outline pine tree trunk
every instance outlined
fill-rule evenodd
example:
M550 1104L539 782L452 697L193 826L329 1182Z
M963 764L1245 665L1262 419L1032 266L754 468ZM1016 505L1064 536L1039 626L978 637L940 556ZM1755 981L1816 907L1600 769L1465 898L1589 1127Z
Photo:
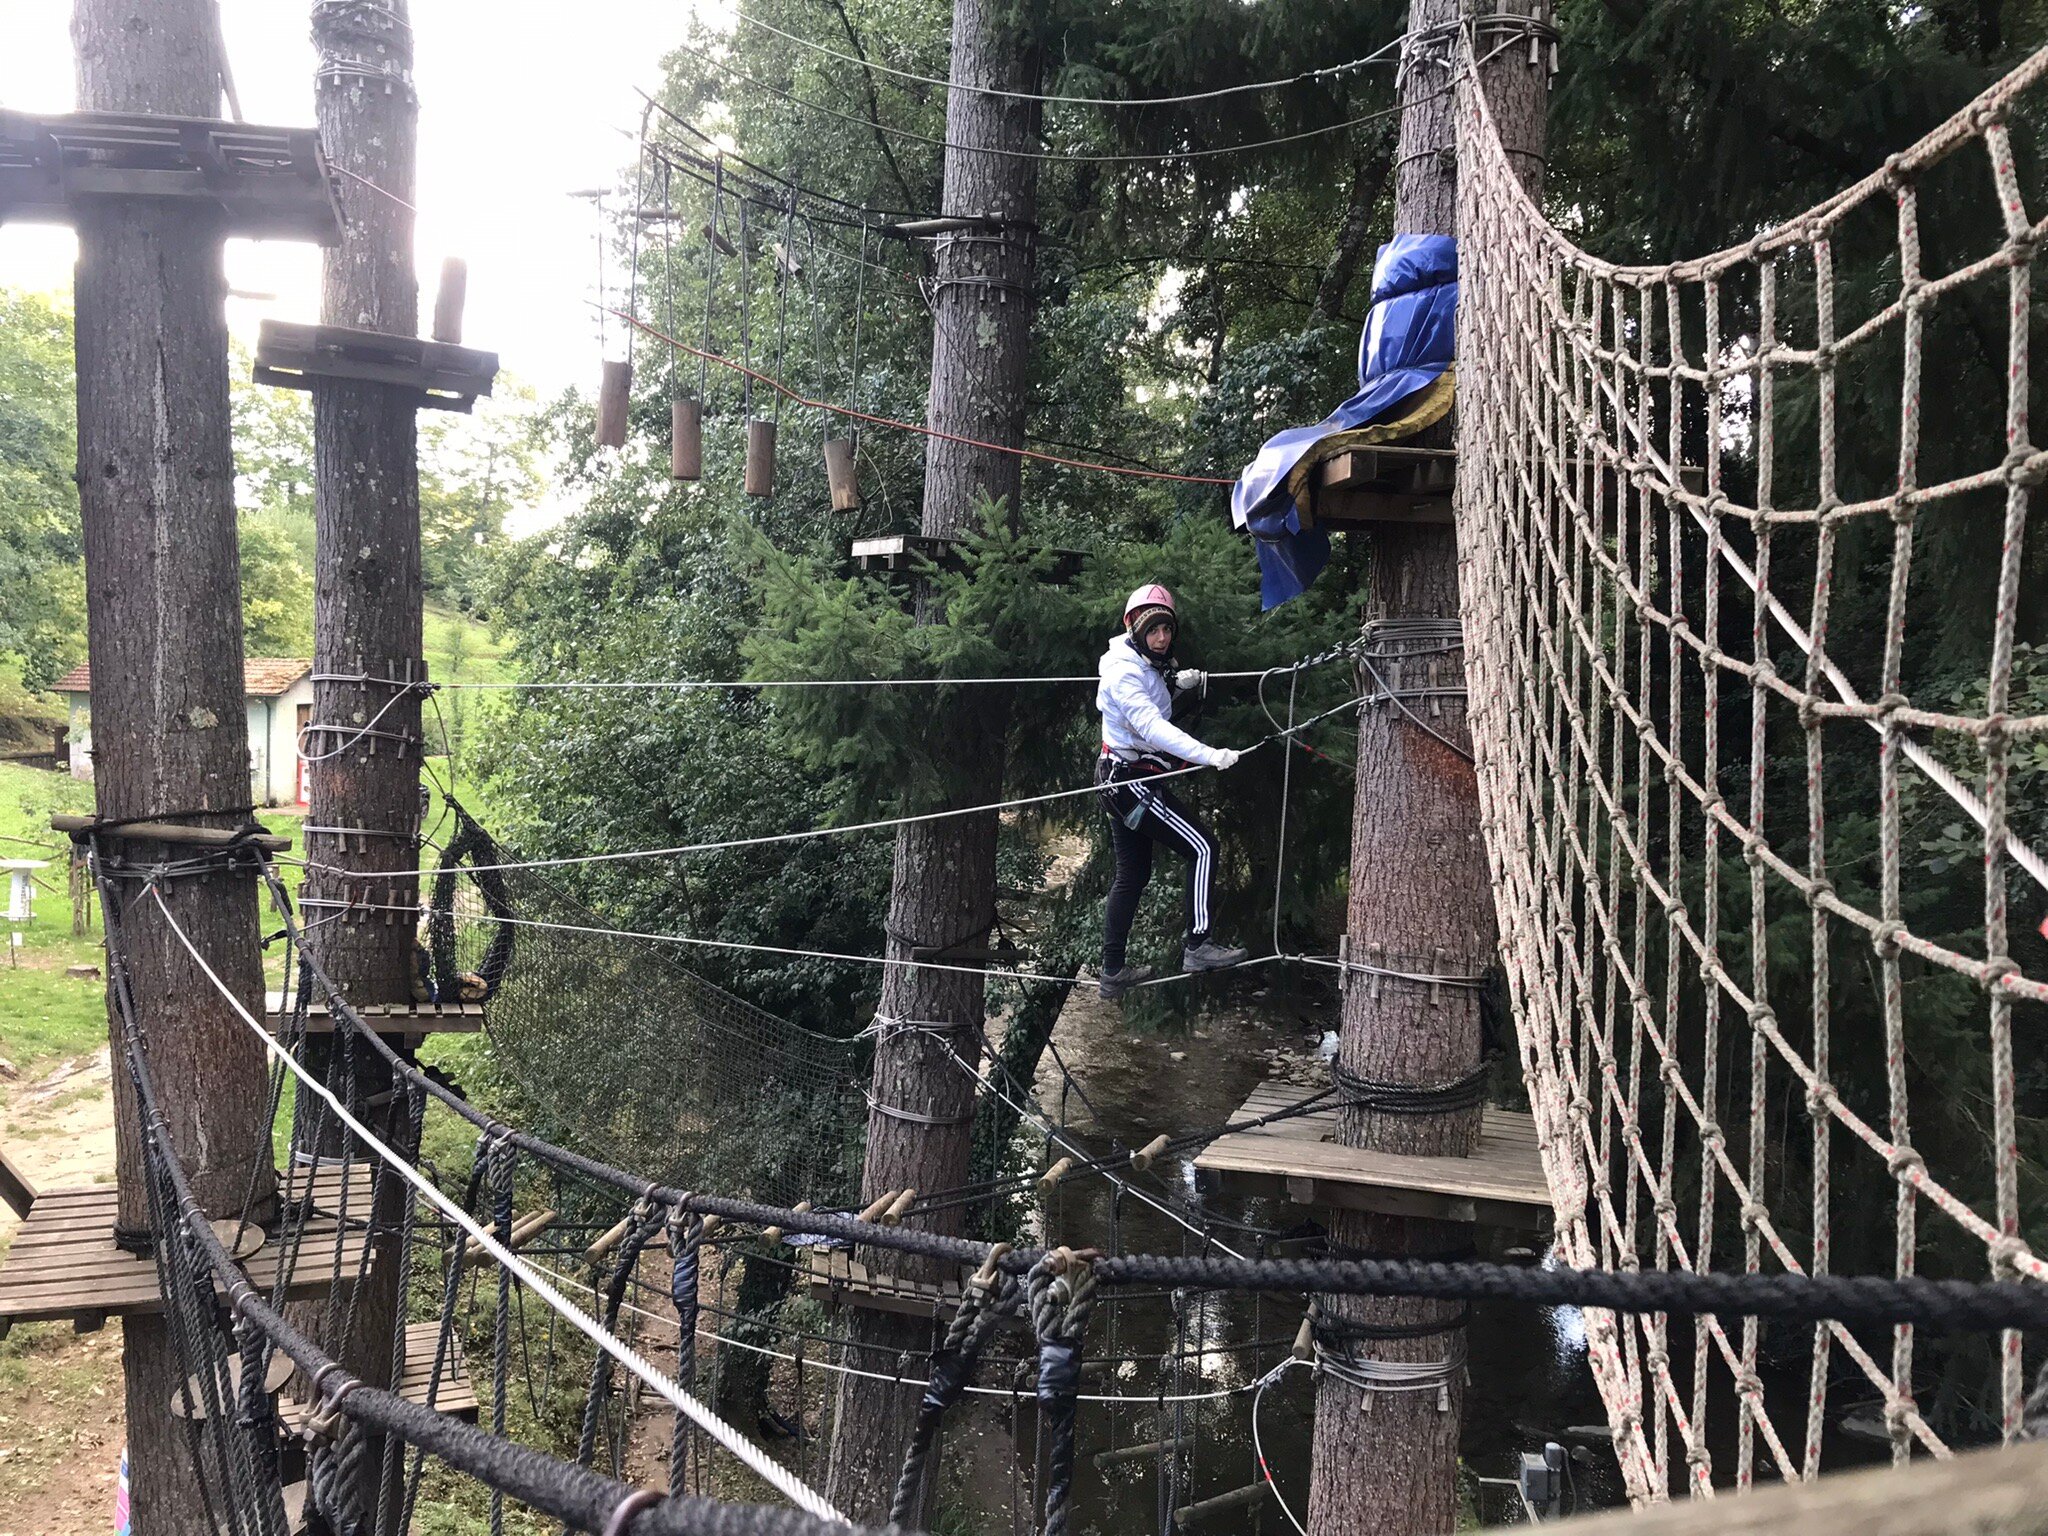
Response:
M955 148L947 152L943 213L996 216L1008 222L1002 232L940 236L929 422L940 431L991 442L1022 446L1032 311L1030 226L1035 216L1037 161ZM950 1053L975 1060L986 985L980 974L892 966L885 979L880 1017L947 1027L942 1038L915 1029L884 1036L876 1048L863 1184L864 1201L902 1187L931 1192L961 1186L969 1175L974 1084ZM986 934L994 911L998 820L992 814L905 826L897 838L888 924L888 955L906 960L915 946L943 946ZM829 1486L833 1500L852 1518L880 1523L888 1510L916 1392L846 1375L838 1392ZM935 437L929 447L921 532L950 537L970 530L984 493L1017 517L1022 465L1017 457ZM1036 88L1038 57L1004 11L989 0L957 0L952 27L952 80L1027 92ZM947 137L954 145L1035 149L1039 116L1036 105L957 89L948 96ZM1001 715L962 712L947 744L966 805L1000 798L1004 750ZM848 1332L862 1346L848 1358L870 1369L900 1352L930 1347L931 1327L884 1312L855 1308ZM869 1252L864 1259L882 1272L930 1276L930 1268L891 1253ZM957 1234L962 1209L955 1207L917 1224Z
M424 676L415 395L375 384L323 380L314 390L315 488L315 680L310 755L308 828L362 828L368 835L308 831L309 856L371 877L346 879L310 869L304 890L317 901L356 898L376 907L409 909L416 905L422 715L420 696L401 685ZM316 2L312 7L318 122L329 158L342 169L343 240L324 262L322 322L404 336L418 332L418 295L412 240L418 104L410 82L411 37L405 0L340 6ZM356 920L325 921L336 909L313 905L308 946L349 999L358 1004L402 1003L410 999L417 923L403 912L371 911ZM380 1233L348 1338L320 1337L362 1380L388 1384L393 1336L401 1323L396 1233L407 1193L394 1176L380 1194L374 1218ZM392 1088L392 1074L366 1045L355 1050L355 1090L361 1103ZM312 1056L337 1086L345 1065L331 1038L314 1043ZM383 1457L380 1439L362 1461L366 1508L374 1497ZM331 1132L317 1151L330 1157L344 1151L341 1135ZM381 1133L388 1116L364 1116ZM299 1321L310 1330L321 1309Z
M1472 764L1387 701L1368 706L1361 717L1347 930L1351 960L1412 973L1478 976L1492 963L1497 937ZM1429 1536L1454 1529L1458 1509L1458 1453L1464 1392L1463 1372L1452 1373L1439 1390L1365 1393L1325 1372L1318 1375L1309 1522L1310 1536ZM1475 1069L1482 1056L1478 992L1353 973L1346 978L1338 1060L1356 1078L1410 1085L1448 1084ZM1456 233L1455 94L1445 91L1449 70L1423 67L1406 76L1397 176L1395 229L1404 233ZM1461 613L1454 529L1384 524L1374 530L1370 618L1455 620ZM1356 1340L1346 1347L1373 1361L1431 1362L1463 1355L1461 1308L1428 1301L1322 1297L1317 1302L1330 1317L1380 1330L1428 1329L1421 1337ZM1344 1145L1418 1155L1469 1156L1478 1144L1480 1110L1406 1116L1346 1107L1339 1120ZM1328 1218L1332 1247L1375 1256L1452 1256L1471 1246L1472 1230L1461 1224L1338 1211ZM1481 75L1508 142L1539 180L1547 72L1515 47L1489 63ZM1402 638L1397 627L1369 643L1380 677L1365 676L1368 689L1460 688L1465 680L1462 652L1430 656L1441 641ZM1470 740L1463 697L1407 700L1426 726L1469 754ZM1410 33L1457 19L1461 0L1411 0Z
M102 201L79 208L75 297L80 501L85 553L97 814L106 819L153 817L228 828L244 820L251 802L220 231L217 215L193 203ZM126 909L127 966L171 1140L203 1208L215 1217L238 1215L253 1180L252 1218L268 1221L276 1208L263 1051L147 900ZM82 108L212 118L220 101L211 0L78 0L72 21ZM211 1531L182 1427L168 1411L183 1370L161 1317L129 1317L124 1326L124 1384L136 1529L164 1536ZM254 886L246 874L177 879L168 898L180 926L244 1006L261 1011L262 981ZM137 1106L123 1066L122 1028L110 1011L120 1232L145 1241L151 1228ZM174 855L164 846L124 842L120 851L143 861Z

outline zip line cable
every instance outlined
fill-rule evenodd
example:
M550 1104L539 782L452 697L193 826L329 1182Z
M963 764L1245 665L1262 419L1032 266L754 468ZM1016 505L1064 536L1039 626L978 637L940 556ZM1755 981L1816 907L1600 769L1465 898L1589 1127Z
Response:
M1418 37L1426 33L1405 33L1366 55L1348 62L1264 81L1244 83L1197 92L1149 98L1099 97L1017 91L990 86L973 85L920 74L843 52L782 29L752 13L734 7L733 14L743 22L815 52L886 75L924 85L1002 99L1049 104L1138 109L1208 101L1239 94L1272 90L1346 75L1373 64L1385 62L1413 36ZM1426 31L1444 32L1459 25L1453 23Z
M559 1293L545 1278L359 1120L330 1088L300 1062L244 1006L189 937L154 881L144 887L177 940L216 990L269 1053L297 1078L297 1091L317 1097L358 1140L463 1231L509 1273L518 1277L560 1316L687 1417L796 1506L821 1519L844 1522L845 1518L832 1504Z
M1100 786L1093 784L1008 800L849 824L670 847L567 856L550 859L464 866L465 873L474 874L517 870L570 867L789 843L818 837L837 836L959 817L1002 812L1100 793ZM1327 717L1356 706L1356 698L1302 721L1297 727L1267 736L1242 750L1245 756L1287 735L1304 730ZM344 877L389 880L388 872L357 872L326 863L303 861L303 866ZM1148 776L1150 783L1210 770L1203 765L1193 765Z
M610 313L661 341L715 365L738 372L790 399L794 403L858 421L1068 468L1113 474L1131 478L1228 487L1236 484L1235 478L1160 471L1064 457L1028 448L992 442L944 431L927 425L869 413L806 396L786 384L722 354L698 348L613 308Z
M1091 153L1017 149L966 144L865 118L797 95L751 75L687 43L677 43L678 50L743 83L766 92L796 106L879 132L957 153L984 154L1008 158L1067 163L1164 163L1246 152L1322 137L1399 115L1405 109L1399 104L1316 128L1236 144L1163 152ZM1449 87L1434 94L1447 94Z

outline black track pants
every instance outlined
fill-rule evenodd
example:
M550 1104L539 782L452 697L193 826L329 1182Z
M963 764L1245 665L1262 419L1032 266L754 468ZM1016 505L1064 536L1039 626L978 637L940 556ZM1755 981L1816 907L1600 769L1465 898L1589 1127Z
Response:
M1188 944L1199 943L1208 937L1217 846L1207 827L1171 790L1105 758L1099 762L1097 778L1110 822L1115 868L1107 902L1102 961L1104 971L1118 970L1125 964L1128 939L1138 903L1151 877L1155 844L1167 846L1189 860L1184 912ZM1127 823L1133 812L1140 812L1135 828Z

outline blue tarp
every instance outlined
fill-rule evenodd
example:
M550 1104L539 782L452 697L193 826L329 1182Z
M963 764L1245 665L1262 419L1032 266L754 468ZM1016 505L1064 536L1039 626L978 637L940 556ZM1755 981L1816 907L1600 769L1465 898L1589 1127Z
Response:
M1457 285L1456 242L1449 236L1398 234L1380 249L1374 271L1370 305L1359 345L1359 391L1317 425L1286 430L1271 438L1240 476L1232 492L1233 519L1253 534L1262 571L1262 607L1268 609L1301 594L1328 563L1329 535L1320 525L1303 530L1288 476L1320 440L1395 416L1411 397L1434 384L1454 363Z

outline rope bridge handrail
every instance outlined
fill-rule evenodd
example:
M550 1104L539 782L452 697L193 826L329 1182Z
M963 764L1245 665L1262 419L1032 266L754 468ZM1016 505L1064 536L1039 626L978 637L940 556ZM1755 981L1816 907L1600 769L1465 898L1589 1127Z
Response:
M2048 1001L2048 977L2023 970L2008 941L2008 868L2017 866L2048 890L2048 868L2014 825L2013 758L2048 725L2014 675L2024 533L2048 460L2028 439L2033 265L2048 223L2027 213L2039 158L2016 161L2010 137L2018 103L2048 78L2045 49L1868 178L1746 243L1690 262L1625 267L1588 255L1550 224L1514 175L1482 88L1466 83L1457 107L1461 247L1459 536L1482 810L1520 1047L1566 1263L1581 1269L1712 1274L1735 1227L1742 1272L1826 1275L1832 1263L1835 1127L1876 1154L1843 1177L1893 1186L1892 1266L1903 1279L1944 1235L1979 1246L1992 1275L2048 1280L2048 1266L2021 1237L2013 1006ZM1915 1401L1914 1329L1896 1326L1887 1367L1838 1321L1814 1326L1804 1448L1789 1446L1765 1405L1758 1322L1696 1317L1690 1373L1674 1363L1666 1318L1589 1316L1588 1344L1632 1497L1713 1492L1709 1403L1734 1389L1736 1487L1752 1484L1757 1440L1788 1482L1818 1472L1836 1346L1882 1399L1895 1459L1949 1449ZM1992 581L1975 694L1914 704L1905 690L1948 680L1912 647L1972 594L1915 590L1915 536L1979 526ZM1983 994L1986 1024L1964 1069L1989 1078L1950 1084L1939 1176L1911 1138L1908 999L1960 981ZM1917 879L1907 817L1929 815L1923 779L1977 825L1981 894L1934 860ZM1884 1061L1884 1125L1834 1079L1834 1033ZM2022 1428L2020 1336L2003 1334L1996 1387L2005 1439ZM1836 247L1868 253L1891 202L1879 293L1837 280ZM1951 249L1973 234L1991 248L1928 276L1923 206ZM1964 385L2003 380L1997 428L1967 416ZM1806 588L1803 617L1772 586L1786 570ZM1948 1217L1948 1232L1920 1233L1922 1201ZM1787 960L1791 924L1807 929L1803 967ZM1794 1148L1792 1100L1802 1099L1811 1132ZM1837 950L1851 932L1870 941L1861 963ZM1748 1025L1746 1063L1732 1051L1735 1020ZM1746 693L1748 731L1730 729Z

